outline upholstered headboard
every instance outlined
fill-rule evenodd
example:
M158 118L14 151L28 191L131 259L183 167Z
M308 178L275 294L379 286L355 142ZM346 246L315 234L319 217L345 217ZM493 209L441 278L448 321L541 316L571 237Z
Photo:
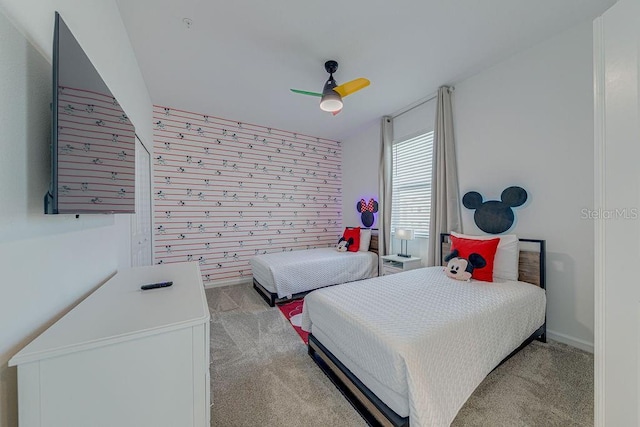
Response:
M378 234L374 234L373 235L373 230L377 233L377 229L373 229L372 229L371 241L370 242L369 251L373 252L377 254L379 253L378 249L378 245L379 241L378 238Z
M535 239L521 239L519 241L520 250L519 251L519 259L518 280L524 282L530 283L545 289L545 275L546 267L545 263L546 251L546 241ZM450 234L442 233L440 236L441 252L442 256L441 265L446 265L444 259L451 251L451 243L449 238Z

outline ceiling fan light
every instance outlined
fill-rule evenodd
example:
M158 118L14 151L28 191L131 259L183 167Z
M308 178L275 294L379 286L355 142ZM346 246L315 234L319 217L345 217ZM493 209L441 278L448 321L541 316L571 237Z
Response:
M320 104L320 108L324 111L331 112L335 112L341 110L343 106L343 103L340 95L333 91L323 94Z

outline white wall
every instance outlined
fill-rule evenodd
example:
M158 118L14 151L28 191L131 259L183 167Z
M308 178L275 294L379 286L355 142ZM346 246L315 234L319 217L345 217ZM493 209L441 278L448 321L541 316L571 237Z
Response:
M540 44L478 75L457 84L454 99L454 115L461 196L470 191L478 191L487 199L499 199L501 191L511 185L522 186L530 194L526 205L516 210L517 223L512 230L520 237L547 239L547 263L548 327L550 336L590 350L593 345L593 222L581 218L581 209L593 207L593 106L592 73L592 26L589 21ZM473 211L463 207L463 230L472 234L481 233L473 221Z
M51 86L51 55L54 9L60 12L132 120L143 140L152 141L151 103L115 2L110 0L88 2L35 0L2 0L0 18L0 148L0 268L3 274L0 283L0 413L0 427L17 426L16 368L7 368L7 362L16 352L119 268L128 266L129 260L119 254L130 246L128 221L109 215L75 217L70 215L48 216L43 215L43 197L49 185L50 163L49 149Z
M359 213L356 208L357 202L363 198L367 201L371 198L379 202L379 192L378 173L381 148L380 129L380 121L370 124L357 134L342 143L342 226L358 226L363 227ZM373 227L378 229L378 216L376 212Z
M590 221L581 219L581 209L593 207L593 144L592 31L590 22L586 22L556 37L518 54L477 75L456 84L453 96L454 118L461 195L472 190L478 191L488 199L497 199L504 188L518 184L529 192L529 202L517 211L518 222L512 230L520 236L547 240L547 257L548 326L550 337L588 350L593 349L593 225ZM369 177L377 169L378 159L363 158L361 152L369 143L379 141L379 125L344 141L343 156L343 191L346 197L370 190L362 181L350 179L347 173L348 165L359 159L359 171L366 170ZM481 234L473 222L473 212L463 207L463 231L473 234ZM404 122L393 123L397 137L415 127L418 122L404 118ZM345 206L345 222L349 221L349 209Z
M434 98L406 112L401 114L395 118L393 123L394 131L394 140L399 140L414 136L418 133L425 133L434 130L437 99Z

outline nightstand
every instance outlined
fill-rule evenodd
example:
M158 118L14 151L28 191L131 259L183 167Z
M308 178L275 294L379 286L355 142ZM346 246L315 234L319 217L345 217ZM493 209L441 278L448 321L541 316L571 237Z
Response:
M407 258L398 256L399 255L391 255L381 256L382 261L383 275L387 275L419 268L421 267L421 258L415 257L411 257Z

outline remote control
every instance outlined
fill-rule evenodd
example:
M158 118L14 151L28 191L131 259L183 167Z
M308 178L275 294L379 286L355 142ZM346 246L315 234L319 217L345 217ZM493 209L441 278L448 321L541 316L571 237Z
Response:
M150 284L144 285L141 286L141 290L146 290L160 288L168 287L172 285L173 284L172 280L167 282L163 282Z

